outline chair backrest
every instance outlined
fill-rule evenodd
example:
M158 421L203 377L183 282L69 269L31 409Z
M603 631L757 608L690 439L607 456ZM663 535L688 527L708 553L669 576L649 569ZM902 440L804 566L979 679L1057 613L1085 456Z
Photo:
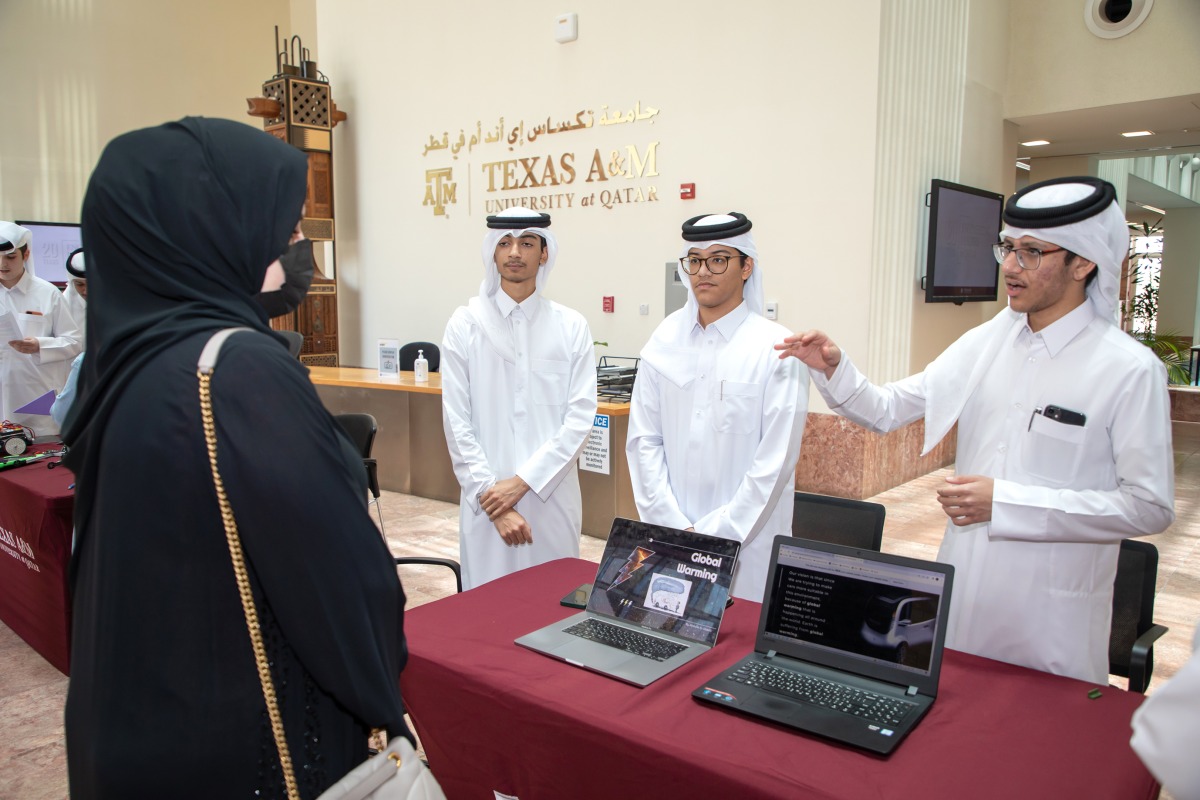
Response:
M1134 642L1153 625L1154 600L1159 552L1154 545L1144 541L1126 539L1121 542L1113 594L1112 617L1109 648L1110 673L1128 678ZM1147 679L1152 669L1152 661L1147 660Z
M415 360L419 351L423 351L424 356L428 362L429 372L438 372L440 364L440 351L438 345L428 342L412 342L401 346L399 353L399 370L404 371L413 371Z
M346 413L333 416L347 434L364 459L370 459L374 440L378 429L376 420L371 414L363 413Z
M304 339L304 335L296 331L288 330L276 331L284 336L288 342L288 348L291 355L298 358L301 351Z
M793 536L859 548L880 551L886 512L883 505L876 503L795 491L792 531Z

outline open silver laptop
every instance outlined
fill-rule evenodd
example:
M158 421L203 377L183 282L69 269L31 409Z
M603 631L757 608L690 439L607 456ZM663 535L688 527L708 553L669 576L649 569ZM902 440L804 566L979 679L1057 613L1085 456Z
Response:
M560 660L643 687L714 647L727 602L740 544L736 541L619 518L613 523L585 611L516 639L516 643Z
M754 652L707 681L692 693L694 698L884 754L890 753L932 706L937 693L954 571L950 565L779 535L776 539Z

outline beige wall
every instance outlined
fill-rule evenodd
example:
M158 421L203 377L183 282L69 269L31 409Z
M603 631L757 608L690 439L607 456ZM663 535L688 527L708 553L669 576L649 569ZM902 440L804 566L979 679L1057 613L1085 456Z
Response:
M1197 77L1200 73L1200 49L1196 42L1200 29L1200 3L1190 0L1158 0L1141 27L1122 38L1107 40L1096 37L1085 27L1082 0L1010 0L1010 33L1013 53L1009 60L1006 111L1010 118L1191 94L1197 92Z
M1162 219L1164 230L1164 264L1159 292L1157 331L1193 337L1193 341L1200 341L1200 318L1197 314L1200 284L1200 208L1174 208Z
M194 113L251 121L243 103L273 71L273 25L302 35L333 82L335 100L351 117L335 134L344 362L373 365L375 338L439 339L446 317L478 287L485 196L482 151L453 161L461 176L457 207L437 218L423 205L428 136L505 118L508 122L643 105L661 109L652 124L575 131L506 153L509 157L587 152L657 143L657 174L634 182L657 190L658 201L612 208L555 210L555 227L564 249L548 294L585 312L606 354L634 355L663 314L662 265L676 255L680 220L706 211L745 210L755 220L768 298L779 301L784 326L828 328L855 353L867 353L871 328L886 336L897 320L872 308L872 240L878 228L872 199L881 191L894 193L884 204L912 202L918 184L878 188L879 41L887 0L858 0L827 7L753 0L732 18L727 4L706 0L688 5L589 0L573 6L580 16L580 41L560 46L551 40L552 20L564 7L546 0L500 5L460 1L400 8L367 0L266 0L256 3L217 0L201 5L137 0L9 0L0 4L0 27L23 32L0 50L10 104L16 110L0 139L0 217L75 220L88 175L105 142L118 132ZM1194 91L1200 49L1192 46L1200 4L1159 2L1142 30L1120 40L1105 42L1085 31L1079 3L969 0L966 61L946 68L962 71L963 99L958 174L939 176L1008 193L1015 147L1005 115L1041 113ZM904 289L905 361L915 370L1000 304L925 305L913 275ZM698 200L678 200L682 182L697 182ZM604 295L616 296L616 314L599 310ZM560 188L582 197L585 186Z
M105 143L119 133L189 115L221 116L253 122L245 113L245 97L257 94L261 82L274 73L273 26L289 27L288 0L207 0L203 3L124 0L103 3L86 0L5 0L0 3L0 30L7 32L0 52L0 72L5 78L6 123L0 141L0 217L76 222L87 179Z
M987 0L971 0L969 7L967 56L964 66L962 143L957 175L953 181L1009 195L1013 190L1013 158L1016 148L1014 126L1003 122L1004 89L1009 55L1006 36L995 34L1007 29L1009 12L1006 4ZM926 304L923 290L917 287L912 294L913 318L909 372L920 371L962 333L994 316L1005 304L1002 294L997 302L974 302L957 305L946 303Z
M782 323L789 327L823 326L857 333L869 323L866 305L873 183L879 2L856 0L852 14L845 7L753 1L731 16L729 4L708 0L687 4L589 0L567 5L579 14L579 40L565 45L552 41L553 21L565 6L556 0L487 5L463 0L395 7L365 0L325 0L318 4L322 66L350 120L335 131L343 361L374 366L377 337L439 341L450 313L479 289L486 198L532 192L488 192L484 163L504 158L576 154L576 182L533 194L573 192L575 207L550 210L562 249L547 295L584 313L597 340L610 342L599 354L634 356L662 317L664 264L679 255L679 223L696 214L741 210L754 220L767 296L780 302ZM457 161L441 151L422 154L431 135L488 132L503 116L506 128L571 117L579 110L628 110L637 103L660 110L651 121L566 132L509 150L503 143L462 150ZM657 176L628 183L657 189L658 201L609 208L579 208L580 197L599 190L585 183L586 156L657 141ZM457 185L457 203L442 217L423 205L426 168L451 165ZM696 182L697 200L679 200L679 185ZM616 313L601 313L602 296L615 296Z

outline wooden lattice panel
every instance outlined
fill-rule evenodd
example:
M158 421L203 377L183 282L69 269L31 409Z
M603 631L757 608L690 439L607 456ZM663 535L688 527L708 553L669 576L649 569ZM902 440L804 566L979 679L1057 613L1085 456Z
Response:
M336 354L302 354L299 360L307 366L328 367L338 367L338 356Z
M280 115L274 118L264 120L264 127L269 129L273 126L283 125L286 120L287 94L286 83L285 79L281 79L264 83L262 90L263 97L277 101L280 105ZM280 138L284 138L284 134L278 134Z
M331 129L330 114L329 86L325 84L292 80L290 90L291 99L290 108L290 124Z

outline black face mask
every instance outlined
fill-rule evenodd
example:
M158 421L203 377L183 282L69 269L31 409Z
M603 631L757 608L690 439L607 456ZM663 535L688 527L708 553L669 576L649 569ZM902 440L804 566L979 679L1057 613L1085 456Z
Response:
M312 240L303 239L291 244L279 260L285 272L285 283L279 290L258 293L256 299L272 318L284 315L298 308L307 294L313 278L314 268Z

